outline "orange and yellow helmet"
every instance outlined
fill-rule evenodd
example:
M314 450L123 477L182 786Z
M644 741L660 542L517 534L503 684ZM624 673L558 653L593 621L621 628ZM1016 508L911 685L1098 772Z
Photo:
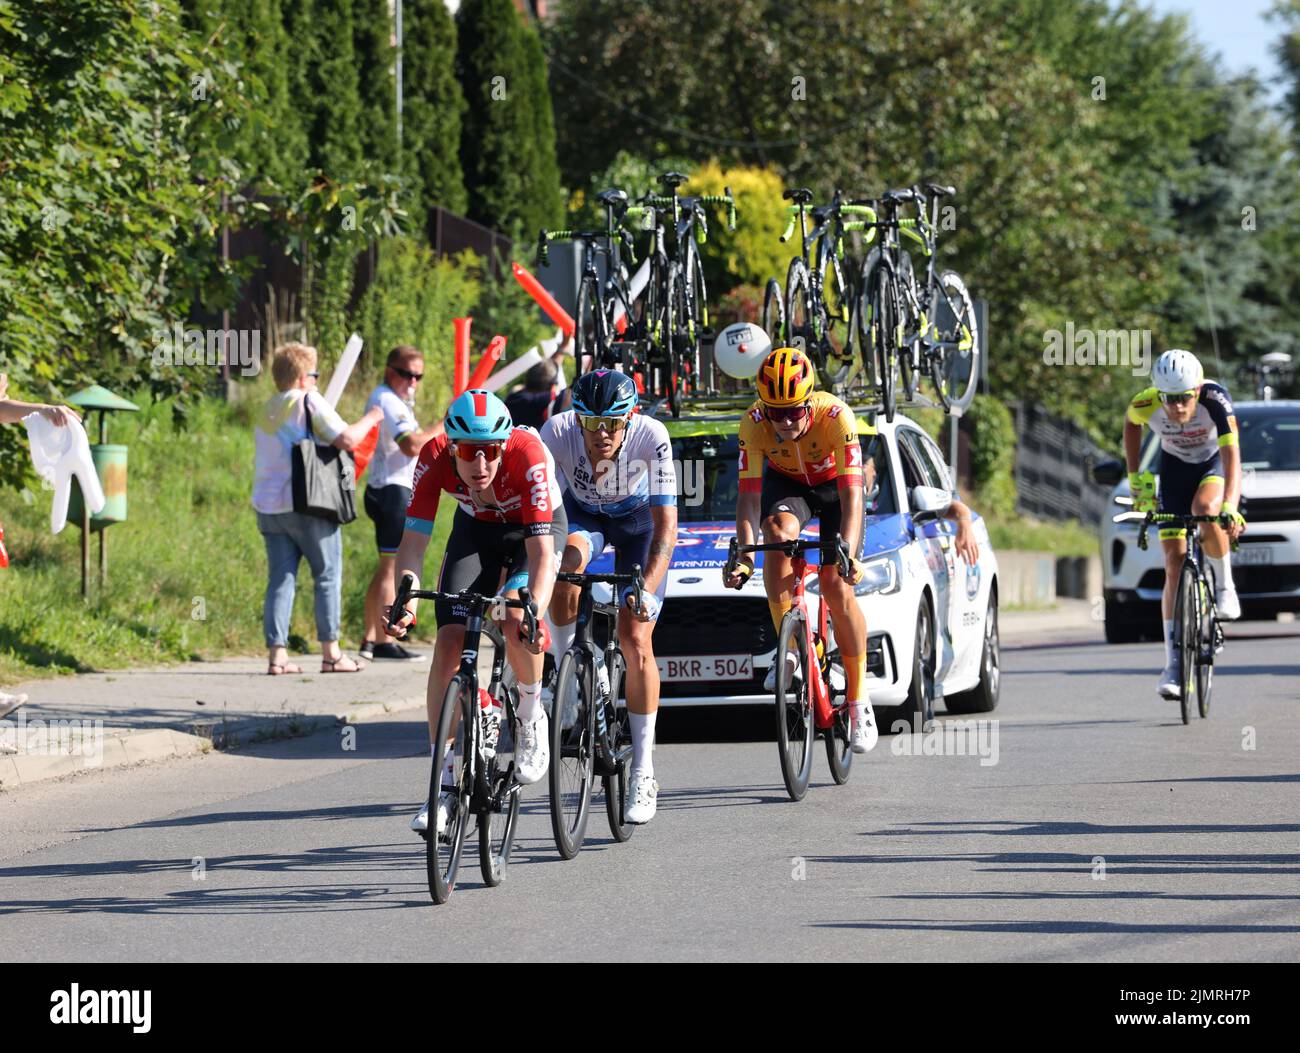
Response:
M773 407L789 407L802 404L810 397L815 387L816 377L814 368L808 357L802 350L792 347L781 347L771 350L757 371L756 381L759 398L763 404Z

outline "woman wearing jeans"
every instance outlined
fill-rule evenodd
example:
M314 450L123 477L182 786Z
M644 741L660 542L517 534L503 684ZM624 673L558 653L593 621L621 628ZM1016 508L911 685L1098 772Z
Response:
M272 376L278 391L262 408L255 431L255 478L252 501L267 550L269 573L264 609L264 630L269 653L268 675L301 673L299 666L289 662L286 650L298 565L304 556L313 572L315 621L322 648L322 673L358 672L363 667L340 651L342 537L340 525L292 510L292 450L296 443L307 437L307 402L315 441L351 451L382 416L382 409L374 408L359 421L348 426L317 390L316 349L294 342L280 347L272 358Z

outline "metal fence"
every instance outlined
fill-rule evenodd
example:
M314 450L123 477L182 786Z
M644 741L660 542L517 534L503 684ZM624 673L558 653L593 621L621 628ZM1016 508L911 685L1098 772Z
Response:
M1017 510L1041 519L1065 520L1072 519L1091 525L1098 525L1108 509L1109 489L1092 481L1091 468L1100 461L1111 459L1116 455L1096 444L1081 427L1069 420L1048 413L1035 404L1016 401L1007 403L1014 416L1016 436L1015 475L1018 493Z

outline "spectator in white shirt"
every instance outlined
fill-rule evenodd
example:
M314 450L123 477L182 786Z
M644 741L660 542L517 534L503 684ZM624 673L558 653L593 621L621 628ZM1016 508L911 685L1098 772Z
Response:
M395 556L403 534L406 509L411 497L415 462L423 445L442 431L441 422L421 431L413 411L417 387L423 376L424 362L421 352L411 345L396 346L388 355L383 382L372 391L366 409L382 411L377 447L369 465L364 500L365 511L374 522L379 561L367 592L365 608L365 635L361 648L362 658L419 661L427 656L412 652L385 636L382 621L384 607L392 604L396 596Z

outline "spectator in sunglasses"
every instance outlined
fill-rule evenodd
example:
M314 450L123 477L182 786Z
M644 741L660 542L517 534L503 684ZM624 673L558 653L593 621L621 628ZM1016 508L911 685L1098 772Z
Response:
M411 661L422 661L426 656L410 651L396 641L387 639L383 629L382 609L392 604L396 594L395 557L402 536L407 505L411 499L415 462L424 444L443 431L441 423L420 430L413 410L425 368L422 353L411 345L399 345L388 353L383 382L374 389L367 402L367 410L379 409L383 414L374 455L370 462L364 497L364 509L375 525L378 564L367 591L365 605L365 633L360 652L363 658Z

